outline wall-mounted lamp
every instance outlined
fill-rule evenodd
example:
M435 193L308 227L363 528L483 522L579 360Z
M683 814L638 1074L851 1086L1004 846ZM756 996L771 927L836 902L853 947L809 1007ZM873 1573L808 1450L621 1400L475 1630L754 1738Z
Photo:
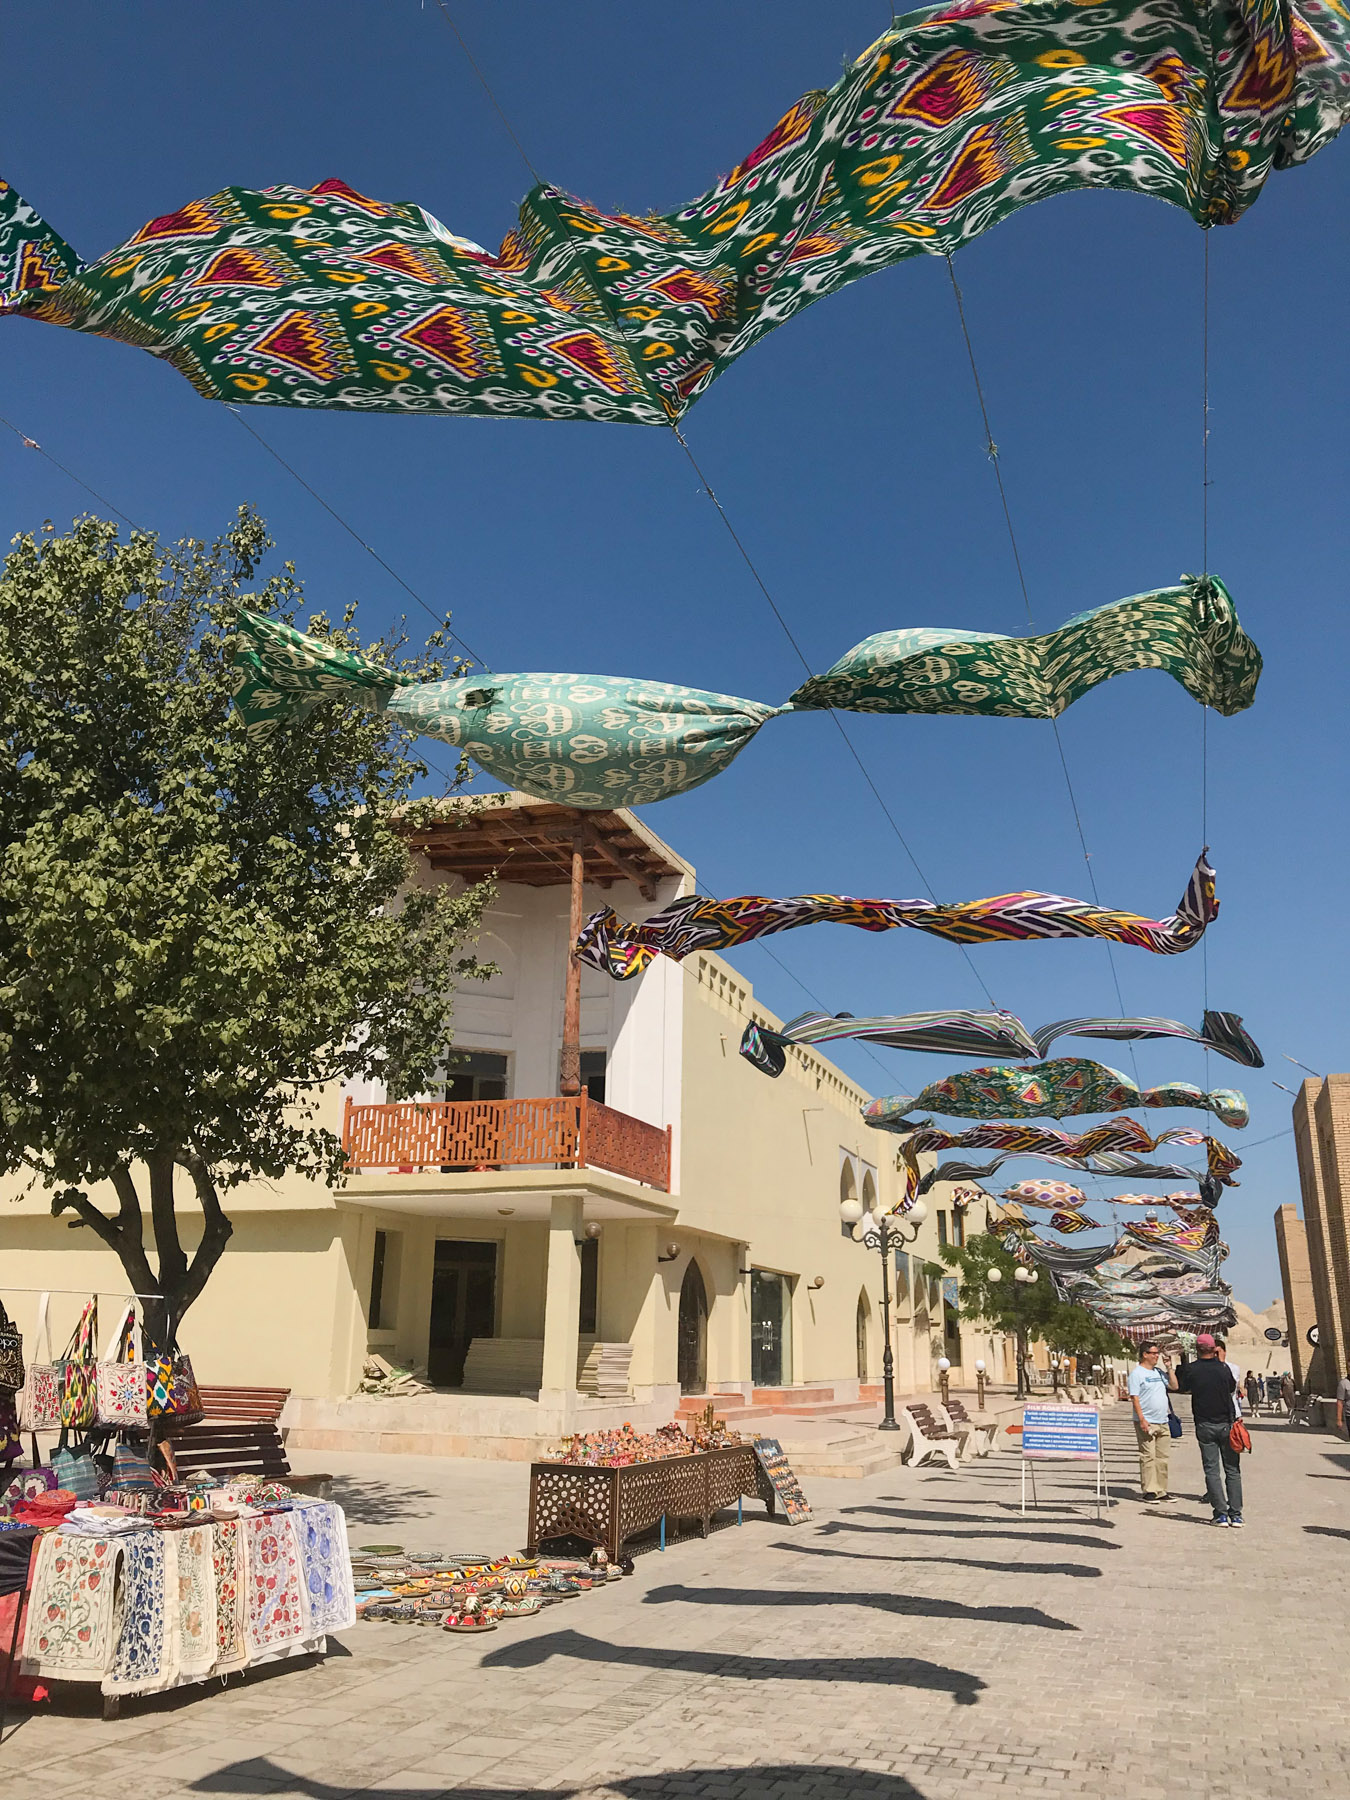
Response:
M665 1253L657 1256L657 1263L667 1263L678 1259L681 1253L679 1245L673 1242L668 1242L665 1247Z
M515 1207L502 1207L497 1209L499 1216L508 1217L513 1215L515 1211Z
M825 1281L823 1276L816 1276L809 1284L809 1288L813 1291L818 1291L824 1287Z

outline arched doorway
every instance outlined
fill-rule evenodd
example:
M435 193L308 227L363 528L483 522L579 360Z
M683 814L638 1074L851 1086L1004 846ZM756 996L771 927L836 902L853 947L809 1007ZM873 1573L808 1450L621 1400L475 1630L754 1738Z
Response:
M860 1292L856 1309L855 1325L856 1337L857 1373L859 1380L864 1382L868 1380L868 1334L870 1314L870 1306L865 1289Z
M706 1390L707 1370L707 1329L708 1305L705 1287L697 1262L691 1258L681 1285L678 1316L677 1362L678 1381L682 1393L702 1393Z

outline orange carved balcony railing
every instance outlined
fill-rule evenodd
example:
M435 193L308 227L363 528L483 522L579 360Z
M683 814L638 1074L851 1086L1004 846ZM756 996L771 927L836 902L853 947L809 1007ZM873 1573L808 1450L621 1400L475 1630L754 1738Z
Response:
M670 1192L671 1130L658 1128L582 1096L490 1101L412 1102L361 1105L346 1100L342 1144L352 1169L483 1171L519 1166L604 1169L665 1192Z

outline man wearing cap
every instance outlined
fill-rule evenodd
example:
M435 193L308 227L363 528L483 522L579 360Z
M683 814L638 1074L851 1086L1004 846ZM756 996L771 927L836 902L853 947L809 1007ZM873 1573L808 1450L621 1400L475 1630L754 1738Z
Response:
M1240 1457L1229 1439L1235 1416L1236 1383L1231 1368L1217 1356L1215 1337L1205 1332L1196 1337L1197 1360L1183 1364L1178 1372L1178 1388L1192 1396L1192 1414L1215 1525L1241 1527L1243 1502Z

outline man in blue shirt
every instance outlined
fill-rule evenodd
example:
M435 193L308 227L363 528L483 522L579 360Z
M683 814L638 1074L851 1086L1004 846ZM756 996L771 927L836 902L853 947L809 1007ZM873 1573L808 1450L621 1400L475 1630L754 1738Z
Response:
M1133 1409L1140 1462L1141 1487L1145 1501L1168 1500L1169 1404L1169 1377L1159 1366L1160 1346L1152 1341L1141 1345L1139 1363L1129 1374L1128 1389Z

